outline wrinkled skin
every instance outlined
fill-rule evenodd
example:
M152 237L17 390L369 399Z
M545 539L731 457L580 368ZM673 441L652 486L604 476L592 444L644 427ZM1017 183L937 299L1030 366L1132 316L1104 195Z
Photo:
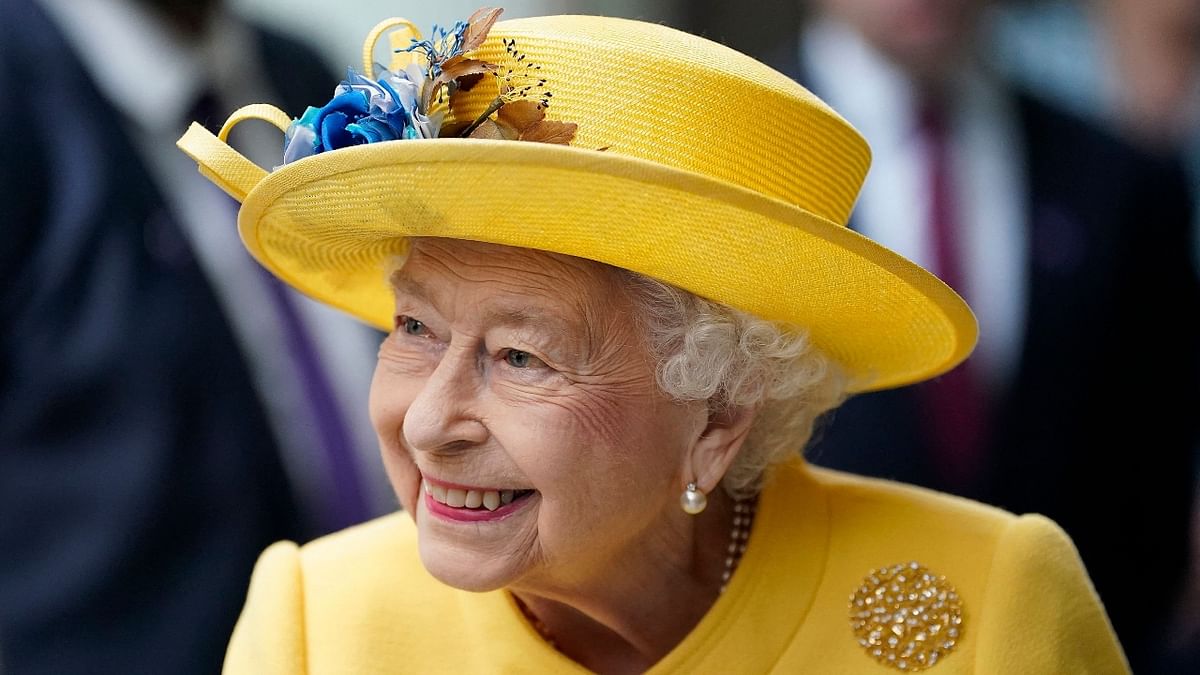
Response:
M451 586L478 591L509 588L562 633L561 644L605 645L606 658L624 653L641 668L662 655L696 623L715 597L729 523L728 499L715 487L740 446L752 416L711 421L706 402L674 403L657 389L654 365L616 271L606 266L571 257L495 245L440 239L417 239L403 268L394 275L396 328L382 344L371 394L371 413L389 478L406 511L416 521L421 559L431 574ZM519 510L500 520L465 523L431 513L422 477L469 486L534 491ZM712 494L710 509L697 518L679 508L680 492L690 479ZM624 668L592 660L583 648L574 658L608 670ZM661 608L644 599L661 598Z

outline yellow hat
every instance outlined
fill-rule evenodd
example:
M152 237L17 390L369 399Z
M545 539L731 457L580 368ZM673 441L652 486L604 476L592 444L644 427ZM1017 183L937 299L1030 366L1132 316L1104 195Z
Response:
M223 142L231 126L248 117L265 118L285 130L294 123L271 106L249 106L235 113L216 137L194 123L178 144L200 164L201 172L243 202L238 221L243 242L258 261L296 289L388 331L392 328L392 298L384 274L388 259L404 251L409 236L451 237L545 250L599 261L650 276L764 318L802 327L851 376L851 391L882 389L930 378L963 361L977 341L977 323L964 301L932 274L845 227L868 168L870 149L855 129L815 96L782 74L725 46L660 25L604 17L554 16L498 22L468 57L489 66L482 81L453 93L441 128L461 130L514 85L504 83L508 69L535 68L536 78L526 80L554 119L578 125L570 145L475 138L424 138L407 126L402 140L369 143L313 154L267 173ZM379 24L364 49L367 68L376 39L393 27L402 38L417 36L410 23L397 19ZM390 68L401 69L417 55L401 49Z

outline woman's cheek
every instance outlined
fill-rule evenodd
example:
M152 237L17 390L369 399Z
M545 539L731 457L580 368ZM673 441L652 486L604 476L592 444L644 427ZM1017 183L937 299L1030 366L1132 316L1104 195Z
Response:
M580 436L584 436L591 445L620 451L640 441L645 428L653 415L656 403L645 387L625 383L600 385L593 384L574 387L570 397L563 397L562 406L571 418Z
M392 487L403 509L411 514L416 514L420 490L420 474L411 458L406 454L390 454L385 452L383 460L385 471Z
M511 405L553 405L574 395L572 383L568 378L549 369L528 373L502 366L493 366L487 374L488 388L498 401Z
M534 454L539 468L549 469L559 461L575 467L624 452L630 441L630 418L641 413L621 405L620 396L604 396L577 385L552 392L527 388L509 392L508 400L500 401L498 414L489 416L488 426L506 448L523 447L527 454Z
M392 333L384 339L378 352L376 372L377 378L381 373L401 377L427 378L436 368L443 350L441 344L423 343L400 333Z
M420 349L399 342L400 336L394 333L385 338L379 349L369 395L369 412L372 423L381 440L400 441L399 429L409 405L437 365L438 355L427 349Z
M420 477L412 458L403 445L403 424L406 413L427 376L429 355L405 351L385 344L381 349L371 386L369 401L370 418L379 440L382 461L393 490L406 510L415 513Z
M392 488L405 509L411 512L415 508L420 476L412 457L403 444L403 423L405 414L412 399L407 387L393 376L382 374L377 370L370 397L371 418L379 441L382 462Z

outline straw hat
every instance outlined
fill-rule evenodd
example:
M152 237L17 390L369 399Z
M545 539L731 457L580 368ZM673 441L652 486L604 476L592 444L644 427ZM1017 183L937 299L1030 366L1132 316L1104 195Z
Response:
M451 84L434 100L450 103L424 112L441 117L442 138L424 138L407 126L402 138L318 152L266 173L224 143L231 127L246 118L263 118L296 135L294 120L271 106L253 105L236 112L216 137L194 123L178 144L200 164L200 171L242 202L238 223L243 242L258 261L298 290L388 331L392 328L392 297L383 274L389 258L405 251L406 237L435 235L559 252L633 270L764 318L802 327L851 376L851 391L882 389L933 377L961 362L975 345L978 325L966 303L932 274L845 227L869 165L869 148L855 129L810 92L771 68L719 44L657 24L590 16L554 16L496 22L482 41L467 38L471 62L483 63L470 87ZM569 145L511 139L512 125L492 126L487 138L446 138L482 116L499 97L529 92L536 111L574 128ZM396 52L389 69L400 72L420 57L402 48L418 35L409 22L398 19L379 24L363 50L368 70L376 41L390 31ZM512 70L537 74L511 85Z

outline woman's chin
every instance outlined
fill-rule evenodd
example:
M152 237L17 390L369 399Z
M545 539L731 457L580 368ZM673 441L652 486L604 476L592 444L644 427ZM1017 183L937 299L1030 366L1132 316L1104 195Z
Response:
M521 526L511 522L491 533L487 525L449 523L429 512L424 500L418 500L416 515L419 554L424 567L434 577L447 585L467 591L484 592L506 587L521 574L521 561L529 559L519 550L521 542L526 542L529 538L520 534Z
M445 542L427 542L427 538L419 537L418 546L422 563L431 576L449 586L471 592L487 592L507 587L516 576L507 557L498 558L486 556L468 549L451 545Z

